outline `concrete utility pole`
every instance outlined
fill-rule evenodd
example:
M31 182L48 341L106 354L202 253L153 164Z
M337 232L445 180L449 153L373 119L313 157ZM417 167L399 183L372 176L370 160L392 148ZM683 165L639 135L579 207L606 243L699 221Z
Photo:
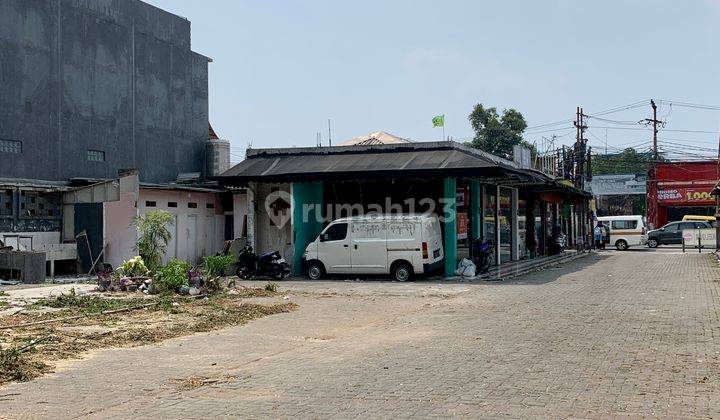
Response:
M584 189L585 182L586 143L587 141L584 137L584 132L587 127L584 122L584 115L582 107L576 107L576 120L574 124L576 128L576 142L575 147L576 171L575 175L576 186L580 189Z
M658 123L663 122L657 119L657 107L655 102L651 99L650 104L653 111L653 115L652 119L643 119L648 123L653 123L653 160L657 162L659 157L657 145Z

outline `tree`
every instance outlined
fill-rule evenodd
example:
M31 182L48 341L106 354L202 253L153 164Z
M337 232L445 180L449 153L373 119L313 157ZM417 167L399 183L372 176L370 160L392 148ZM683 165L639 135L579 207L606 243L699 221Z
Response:
M134 249L140 254L149 270L155 272L160 265L161 258L165 251L167 244L171 240L171 235L168 226L174 223L172 214L163 210L156 210L148 212L145 216L137 216L133 218L131 225L137 229L139 236L136 245Z
M652 152L639 153L633 148L627 148L619 153L594 156L592 162L592 175L632 174L640 174L647 175L650 163L652 162Z
M535 147L523 140L522 134L527 127L527 124L522 114L514 109L507 109L503 111L502 115L499 115L495 107L486 108L481 104L477 104L468 118L472 127L475 132L474 138L470 144L471 146L508 159L512 159L514 145L521 145L535 151Z

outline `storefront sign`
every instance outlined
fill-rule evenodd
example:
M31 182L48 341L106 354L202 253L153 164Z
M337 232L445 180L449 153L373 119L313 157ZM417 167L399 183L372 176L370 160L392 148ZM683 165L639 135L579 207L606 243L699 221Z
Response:
M658 202L664 204L680 204L703 205L711 205L715 203L714 199L710 194L713 187L710 186L706 187L696 187L688 188L682 187L664 188L658 189L657 196Z
M642 195L646 194L646 181L644 177L633 174L621 174L619 175L604 175L594 176L590 184L590 189L593 195L597 196L616 195Z

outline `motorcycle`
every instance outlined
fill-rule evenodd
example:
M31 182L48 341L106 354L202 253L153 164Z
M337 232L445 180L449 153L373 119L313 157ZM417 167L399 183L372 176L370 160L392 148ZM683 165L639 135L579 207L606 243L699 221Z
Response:
M553 230L553 233L551 245L551 254L554 255L561 254L565 249L567 242L567 238L565 234L563 234L560 227L556 226Z
M489 240L485 240L483 241L476 241L473 246L474 246L473 250L474 262L476 266L479 273L487 273L489 269L492 264L495 251L495 246L493 242Z
M277 280L281 280L288 276L290 272L290 266L280 254L276 251L267 252L258 256L253 251L252 246L247 245L240 251L236 265L236 273L238 277L247 280L256 277L269 277Z

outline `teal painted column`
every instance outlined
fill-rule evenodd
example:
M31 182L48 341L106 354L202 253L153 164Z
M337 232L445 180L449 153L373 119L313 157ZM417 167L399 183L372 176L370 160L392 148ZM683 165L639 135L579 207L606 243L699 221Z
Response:
M454 276L457 262L457 224L456 211L457 207L456 202L456 178L444 178L444 191L443 195L444 201L443 207L444 223L444 236L445 258L445 276L448 277Z
M481 238L482 217L481 212L481 206L482 190L480 181L476 179L472 179L470 182L470 201L471 227L470 225L471 238L474 240Z
M297 276L302 274L302 257L308 244L315 240L323 228L322 218L323 194L323 182L312 182L308 183L292 183L292 229L294 241L293 275Z

